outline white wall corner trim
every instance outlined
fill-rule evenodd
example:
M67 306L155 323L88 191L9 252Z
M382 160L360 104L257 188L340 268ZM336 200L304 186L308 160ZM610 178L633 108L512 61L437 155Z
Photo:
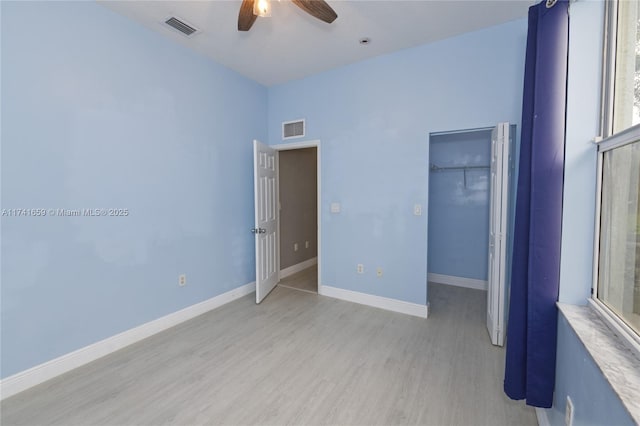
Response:
M424 318L428 318L428 306L374 295L323 285L319 290L320 295L334 298L391 311Z
M539 426L551 426L549 419L548 420L547 410L543 408L535 407L535 410L538 423Z
M160 332L219 307L255 291L255 282L252 282L162 317L151 321L77 350L10 376L0 381L0 400L4 399L79 367L123 348Z
M469 278L446 275L433 273L428 273L428 281L430 282L461 287L487 291L488 284L486 280L473 279Z
M284 269L280 270L279 278L282 279L308 268L318 263L318 259L319 258L315 257L299 263L288 267Z

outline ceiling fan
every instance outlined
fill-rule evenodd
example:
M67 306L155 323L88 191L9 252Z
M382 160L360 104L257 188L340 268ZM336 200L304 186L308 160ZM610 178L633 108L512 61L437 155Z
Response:
M270 0L243 0L240 9L238 19L238 31L248 31L252 26L258 16L270 16ZM337 17L336 12L323 0L292 0L293 3L309 14L318 19L327 23L332 23Z

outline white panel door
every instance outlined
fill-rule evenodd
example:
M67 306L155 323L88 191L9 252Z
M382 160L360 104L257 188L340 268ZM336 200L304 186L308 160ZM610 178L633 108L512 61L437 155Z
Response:
M507 245L506 236L507 228L508 208L509 134L509 123L501 123L492 131L491 146L490 197L488 268L487 318L487 327L493 345L504 346L506 302L505 298L506 284L506 253Z
M277 226L277 216L278 212L277 205L277 191L278 185L277 178L276 151L261 142L254 140L254 185L255 207L255 228L251 230L255 235L256 261L256 303L260 303L278 283L278 273Z

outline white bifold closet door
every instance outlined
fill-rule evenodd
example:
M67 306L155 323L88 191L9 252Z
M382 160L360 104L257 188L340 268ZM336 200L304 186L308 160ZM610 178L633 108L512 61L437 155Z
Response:
M501 123L492 130L491 149L490 194L488 268L487 317L487 326L492 344L500 346L504 346L506 318L506 302L505 293L506 289L507 253L508 202L509 182L509 145L510 139L509 132L510 128L509 123Z

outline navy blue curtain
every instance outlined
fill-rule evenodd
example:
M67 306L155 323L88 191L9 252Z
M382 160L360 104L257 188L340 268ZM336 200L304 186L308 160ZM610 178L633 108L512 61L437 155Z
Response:
M559 284L564 154L566 87L568 40L568 1L561 0L552 5L545 1L530 8L525 68L521 141L517 190L509 315L506 348L506 362L504 388L507 395L514 399L526 399L527 404L540 407L552 407L554 389L557 324L556 304Z

